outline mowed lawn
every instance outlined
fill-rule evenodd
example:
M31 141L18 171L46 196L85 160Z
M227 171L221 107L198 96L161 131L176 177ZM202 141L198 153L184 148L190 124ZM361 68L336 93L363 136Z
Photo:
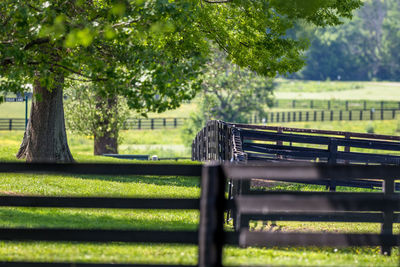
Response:
M198 178L182 177L119 176L62 175L28 174L0 174L0 195L79 196L134 197L172 197L187 198L198 197L200 193ZM0 227L39 227L93 229L134 229L197 230L199 212L186 210L178 211L143 210L77 209L51 208L14 208L2 207L0 211ZM0 261L31 261L137 263L149 263L195 264L197 260L197 247L185 245L108 243L48 242L20 242L0 241ZM364 266L397 266L399 257L398 249L394 249L392 257L380 256L378 247L368 248L275 248L271 249L226 247L224 251L224 263L230 265L293 265ZM278 222L278 226L274 227L253 221L250 226L255 230L272 231L379 232L379 224ZM92 141L89 137L69 135L69 142L71 150L78 162L132 162L92 156ZM0 161L13 160L23 134L22 132L0 132ZM145 143L156 144L158 140L163 143L160 132L155 131L125 132L126 138L122 145L141 141ZM172 143L179 144L176 130L171 132L166 131L164 135L169 136ZM295 190L323 190L319 187L296 186ZM399 225L395 225L395 232L400 233ZM226 229L231 230L232 226L227 224ZM181 162L185 164L194 164L191 162Z
M277 79L276 82L277 86L275 92L276 99L308 99L329 100L333 99L342 100L367 100L400 101L400 82L364 82L352 81L348 82L344 81L309 81L293 80Z

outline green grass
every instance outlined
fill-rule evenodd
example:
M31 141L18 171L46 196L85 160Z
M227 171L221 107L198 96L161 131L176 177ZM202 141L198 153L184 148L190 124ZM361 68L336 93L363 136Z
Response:
M44 195L48 196L63 195L145 197L199 197L198 179L179 177L111 177L40 175L18 174L1 174L0 194L35 195ZM90 229L116 229L193 230L197 228L199 213L195 211L123 210L91 209L37 208L0 208L0 227L34 227ZM9 260L101 262L126 263L148 263L195 264L197 260L197 250L195 246L143 244L126 244L122 243L100 244L69 242L14 242L2 241L0 245L0 261ZM380 256L378 248L349 248L345 249L325 248L247 248L225 247L224 252L224 263L232 265L242 264L249 265L312 265L383 266L395 266L399 255L396 249L391 257ZM358 232L377 232L378 224L337 224L285 222L278 222L278 231L301 231L308 230L315 231Z
M0 195L84 196L127 197L172 197L187 198L198 197L200 192L198 179L182 177L120 176L61 175L23 174L0 174ZM196 230L199 217L198 211L123 210L89 209L37 208L13 208L5 207L0 209L0 227L64 227L84 229L141 229ZM18 242L0 241L0 261L9 260L18 261L97 262L122 263L148 263L195 264L197 260L197 247L181 245L136 244L114 243L101 244L70 242ZM348 248L344 249L328 248L250 248L242 249L228 246L224 250L224 263L231 265L305 265L314 266L318 265L337 266L397 266L399 257L398 249L393 249L393 255L389 257L381 256L378 248ZM124 140L121 146L120 153L136 152L142 154L154 147L154 153L162 154L162 149L173 149L182 146L178 130L166 131L123 131ZM287 222L278 222L277 228L257 222L252 222L251 227L255 230L273 231L356 232L366 232L375 233L379 231L379 224ZM364 132L370 123L377 134L397 134L397 121L374 121L368 122L290 123L284 126ZM69 134L69 145L77 162L132 162L132 161L93 156L93 140L89 137ZM0 160L15 160L14 156L22 139L23 131L15 132L0 132ZM275 189L282 188L296 190L323 190L323 187L298 185L294 186L275 185ZM399 223L394 226L395 234L400 232ZM232 229L230 224L226 229Z
M334 81L307 81L280 79L276 79L277 86L275 90L275 95L277 99L284 99L297 100L304 99L327 100L365 100L400 101L400 82L362 82L356 81L352 82ZM184 103L177 109L168 111L161 113L149 113L148 117L152 118L159 117L165 118L170 117L188 117L190 113L198 111L197 98L189 103ZM0 106L0 118L24 118L25 114L25 107L24 103L2 103ZM131 116L134 117L138 115L132 112ZM31 101L28 102L30 107Z
M396 101L400 101L400 83L396 82L356 82L326 81L327 82L309 81L283 80L277 80L278 85L275 93L276 99L322 99L327 100L331 99L350 100L377 100Z

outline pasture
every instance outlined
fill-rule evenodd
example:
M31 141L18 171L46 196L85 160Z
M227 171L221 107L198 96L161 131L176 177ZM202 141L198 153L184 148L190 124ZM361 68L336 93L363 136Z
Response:
M0 195L75 196L134 197L152 198L163 197L194 198L200 195L199 181L188 177L118 176L19 174L0 174ZM0 211L0 227L35 227L92 229L195 230L199 222L199 211L123 210L44 208L12 208L2 207ZM172 245L115 243L45 242L20 242L0 241L0 261L42 261L94 263L98 262L121 263L146 263L195 264L197 260L197 247L189 245ZM298 265L313 266L317 265L336 266L398 266L399 249L393 249L392 256L381 256L378 247L356 248L281 247L271 248L240 248L228 246L224 248L224 265ZM159 130L122 131L122 142L119 147L119 154L155 154L161 157L189 157L191 152L182 142L179 129ZM291 232L296 231L356 233L379 233L381 227L379 223L360 224L356 223L302 222L279 222L276 226L258 221L251 221L250 229L271 232ZM352 83L333 82L329 90L321 92L325 87L313 82L290 83L283 81L278 81L279 86L276 94L279 99L289 93L300 99L306 94L344 95L351 94L365 99L360 90L377 90L373 83L356 82ZM386 121L354 121L273 123L273 125L359 132L371 132L390 135L400 135L400 120L388 120ZM132 161L93 156L93 140L91 136L84 136L68 133L68 141L74 158L79 162L132 162ZM13 161L23 136L23 131L0 131L0 161ZM325 187L313 185L291 185L284 183L276 183L263 188L265 190L280 189L306 191L324 191ZM23 117L23 103L2 103L0 107L0 117ZM196 110L195 101L189 104L183 104L180 109L164 114L152 114L148 117L174 117L187 116L190 112ZM381 90L379 94L384 99L396 100L399 83L378 83L379 88L388 90ZM351 189L338 187L338 191L366 191L361 189ZM394 224L394 234L400 234L400 224ZM230 223L225 225L225 230L232 231L234 226ZM303 85L301 94L293 89ZM180 161L185 164L197 164L190 161ZM395 95L390 98L385 94L390 93Z
M152 198L157 197L199 197L199 185L197 180L183 177L125 177L105 176L95 177L88 175L53 175L1 174L0 193L4 195L72 196L115 196ZM1 208L1 227L58 227L116 229L142 229L195 230L198 223L198 211L141 211L86 209L40 208ZM65 261L94 262L133 263L150 262L155 263L194 264L197 259L197 247L188 245L159 245L115 243L109 244L101 244L66 242L62 243L48 242L14 242L2 241L0 248L0 260ZM244 264L261 265L265 264L288 265L334 265L371 266L396 266L399 255L398 250L394 249L391 257L379 255L379 247L338 249L334 248L276 248L270 249L250 248L242 249L228 246L224 250L224 263L229 265ZM250 224L251 229L267 231L305 231L379 233L380 224L279 222L277 226L268 225L255 221ZM87 137L70 135L69 142L75 158L80 162L130 162L121 160L91 156L91 139ZM1 160L13 160L23 133L19 132L0 132L0 147ZM160 138L161 131L145 131L137 132L130 131L124 132L125 140L123 144L129 141L153 144L158 142L166 143L167 139ZM320 186L300 185L293 186L277 183L275 187L300 190L325 190ZM387 122L375 121L376 130L383 129L388 132L396 130ZM173 142L178 143L176 129L169 134L164 132ZM363 130L364 123L356 127L352 125L353 130ZM398 224L394 228L395 233L400 233L400 228ZM344 127L340 123L331 127ZM225 226L228 230L233 228L230 224Z

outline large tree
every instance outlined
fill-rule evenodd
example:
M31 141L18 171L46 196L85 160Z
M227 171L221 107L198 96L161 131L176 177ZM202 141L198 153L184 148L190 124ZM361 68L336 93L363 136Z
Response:
M30 118L18 156L29 161L47 161L68 162L73 160L66 139L63 108L63 87L66 79L76 79L94 83L98 95L105 97L121 95L127 98L128 105L139 112L160 111L177 107L182 100L192 98L199 88L199 83L195 82L199 69L209 52L209 41L214 42L228 54L228 58L238 65L267 76L296 71L303 65L302 51L306 48L305 42L287 37L286 32L300 21L319 26L340 24L339 17L351 17L352 10L360 6L361 0L271 0L267 1L235 0L210 1L204 0L53 0L1 0L0 5L0 86L2 90L18 91L25 84L33 84L34 96Z
M363 7L356 12L352 20L339 26L323 29L318 29L311 35L312 42L307 54L307 65L298 76L305 79L325 80L326 79L336 79L339 77L343 80L369 80L373 79L388 80L400 80L400 63L399 59L400 37L398 33L400 29L399 23L400 17L400 5L398 0L365 0Z

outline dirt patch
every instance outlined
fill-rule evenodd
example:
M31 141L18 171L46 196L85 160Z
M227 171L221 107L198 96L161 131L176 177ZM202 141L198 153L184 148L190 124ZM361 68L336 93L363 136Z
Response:
M0 191L0 195L4 195L17 196L24 196L24 194L16 192L10 191Z

